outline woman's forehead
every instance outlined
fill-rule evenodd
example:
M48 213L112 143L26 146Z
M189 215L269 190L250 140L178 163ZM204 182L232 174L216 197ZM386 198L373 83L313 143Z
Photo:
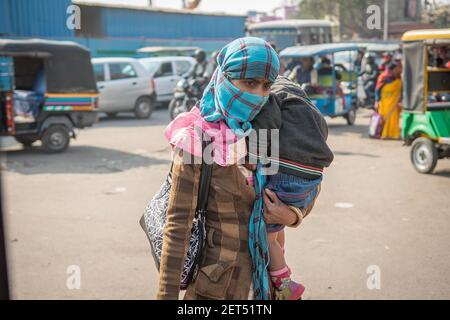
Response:
M268 79L262 78L248 78L246 79L242 79L244 80L248 80L246 81L250 80L255 81L261 83L271 83L273 82Z

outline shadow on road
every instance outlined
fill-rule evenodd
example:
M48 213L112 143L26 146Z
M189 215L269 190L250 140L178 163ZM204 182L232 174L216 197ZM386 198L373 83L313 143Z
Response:
M354 152L340 151L334 151L332 152L336 155L351 156L360 156L372 158L379 158L379 156L371 154L363 153Z
M450 171L446 170L442 170L440 171L436 171L432 174L434 175L444 177L450 178Z
M122 172L131 169L142 167L149 167L155 165L170 164L170 160L162 159L165 155L164 151L158 152L158 158L149 156L145 154L136 154L112 149L90 146L71 146L66 152L59 154L46 154L38 147L32 147L20 150L3 151L2 170L16 172L27 175L48 173L55 174L104 174L118 172Z
M351 126L347 125L344 121L342 124L334 123L328 123L329 133L329 134L338 135L346 134L351 133L360 135L360 137L365 139L369 139L368 134L368 125L355 124Z
M120 113L114 117L109 117L105 115L99 115L99 122L94 125L93 129L97 128L114 127L144 127L156 125L167 125L170 121L169 115L167 110L155 110L149 119L139 119L135 117L133 113Z

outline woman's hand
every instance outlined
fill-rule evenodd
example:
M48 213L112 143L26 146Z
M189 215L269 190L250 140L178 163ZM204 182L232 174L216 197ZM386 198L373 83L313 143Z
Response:
M264 189L263 194L264 219L267 224L273 224L292 225L297 222L297 217L296 213L291 210L287 205L280 201L275 193L268 189Z

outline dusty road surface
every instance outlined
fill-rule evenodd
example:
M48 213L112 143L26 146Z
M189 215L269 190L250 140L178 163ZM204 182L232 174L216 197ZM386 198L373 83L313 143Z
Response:
M166 110L157 110L149 120L137 120L125 114L117 119L103 119L92 128L83 131L64 154L48 155L41 152L38 145L25 150L10 139L4 139L1 159L10 271L13 297L19 299L154 299L157 288L158 278L145 236L138 223L144 207L160 185L169 167L170 152L161 132L169 121ZM430 299L450 299L450 160L441 160L432 176L415 173L409 161L409 149L397 141L376 141L367 138L368 113L361 112L355 126L349 128L343 119L328 119L330 130L329 142L335 153L335 161L326 173L322 192L314 210L301 227L287 232L287 258L296 278L309 287L311 299Z

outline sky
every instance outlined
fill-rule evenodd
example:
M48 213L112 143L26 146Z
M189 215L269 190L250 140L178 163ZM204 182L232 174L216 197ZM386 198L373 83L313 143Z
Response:
M288 1L286 0L202 0L200 5L197 10L209 12L225 12L231 14L246 14L250 10L255 10L264 12L268 12ZM182 8L182 0L152 0L154 6L170 8ZM91 0L92 2L96 2L131 5L147 5L148 1L146 0Z

